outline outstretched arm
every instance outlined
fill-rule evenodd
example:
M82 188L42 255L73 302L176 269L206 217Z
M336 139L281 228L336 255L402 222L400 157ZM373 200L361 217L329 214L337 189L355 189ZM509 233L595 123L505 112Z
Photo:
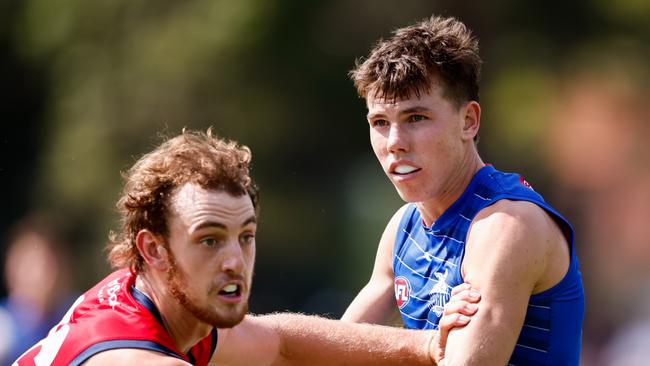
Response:
M213 362L227 366L261 365L270 366L311 365L315 366L324 365L435 365L429 348L435 332L408 330L376 325L348 323L319 317L296 314L273 314L262 316L247 316L242 323L231 329L219 330L219 341Z

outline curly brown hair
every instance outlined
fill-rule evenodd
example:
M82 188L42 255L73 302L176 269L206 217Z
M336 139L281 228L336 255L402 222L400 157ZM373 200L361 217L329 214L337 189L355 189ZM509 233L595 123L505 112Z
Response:
M121 215L122 233L111 233L108 248L108 260L114 268L130 268L135 274L142 271L144 262L135 244L136 234L143 229L147 229L157 235L168 236L167 216L170 209L170 200L176 189L188 182L194 183L205 189L222 190L230 194L238 196L248 194L257 213L259 199L258 190L250 175L251 150L247 147L239 145L235 142L221 139L212 135L211 128L206 133L185 130L178 136L168 139L151 152L139 159L124 176L125 182L121 197L116 205Z
M479 101L479 83L481 64L478 42L467 27L460 21L452 17L432 16L413 25L398 29L393 32L393 37L388 40L380 40L371 51L369 57L364 60L357 60L355 67L350 74L359 95L364 99L371 92L381 99L392 101L409 98L413 95L419 97L421 93L429 92L432 84L436 79L441 82L445 97L457 106L467 101Z

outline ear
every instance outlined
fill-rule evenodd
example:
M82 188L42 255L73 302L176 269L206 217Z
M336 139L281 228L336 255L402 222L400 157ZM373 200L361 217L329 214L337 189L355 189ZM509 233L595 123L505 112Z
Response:
M480 121L481 109L479 103L475 101L469 101L462 109L461 113L464 115L464 123L462 132L462 136L464 140L473 141L475 137L478 133L480 125Z
M167 250L163 244L163 240L147 229L144 229L139 231L136 237L136 246L144 260L149 266L157 270L164 271L168 269L168 257Z

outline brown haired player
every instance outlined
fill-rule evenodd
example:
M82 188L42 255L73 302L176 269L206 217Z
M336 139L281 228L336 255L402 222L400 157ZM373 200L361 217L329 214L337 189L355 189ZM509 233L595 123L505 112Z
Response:
M343 320L384 324L393 311L395 294L405 327L416 329L438 329L453 287L465 282L481 292L481 306L469 325L450 333L446 349L446 363L456 365L577 365L579 361L584 305L584 293L573 241L573 231L568 221L543 200L520 175L504 173L484 163L478 153L476 143L480 124L479 79L481 62L477 41L463 23L450 17L432 17L413 25L398 29L390 39L379 42L351 74L359 95L367 102L371 146L384 171L406 204L390 220L380 241L373 276L344 314Z

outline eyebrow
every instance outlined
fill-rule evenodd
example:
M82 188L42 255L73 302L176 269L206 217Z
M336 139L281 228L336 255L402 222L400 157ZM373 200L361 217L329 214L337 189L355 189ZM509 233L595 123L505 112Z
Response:
M429 108L421 106L413 106L415 107L408 108L399 112L400 117L401 116L414 113L423 112L429 112L430 110ZM370 114L370 112L367 116L367 119L372 119L380 117L385 117L387 116L383 113L374 113Z
M382 113L374 113L370 114L371 113L367 114L367 118L368 120L373 119L379 117L384 117L386 116Z
M225 224L215 221L205 221L198 225L192 230L194 231L198 231L202 229L209 228L227 229ZM255 216L251 216L242 223L241 227L244 227L250 224L256 224L257 220Z
M257 221L256 216L253 215L243 222L242 226L246 226L250 224L257 224Z
M415 107L408 108L404 110L399 113L401 115L416 113L421 112L425 112L430 111L430 109L426 107L420 106L413 106Z

